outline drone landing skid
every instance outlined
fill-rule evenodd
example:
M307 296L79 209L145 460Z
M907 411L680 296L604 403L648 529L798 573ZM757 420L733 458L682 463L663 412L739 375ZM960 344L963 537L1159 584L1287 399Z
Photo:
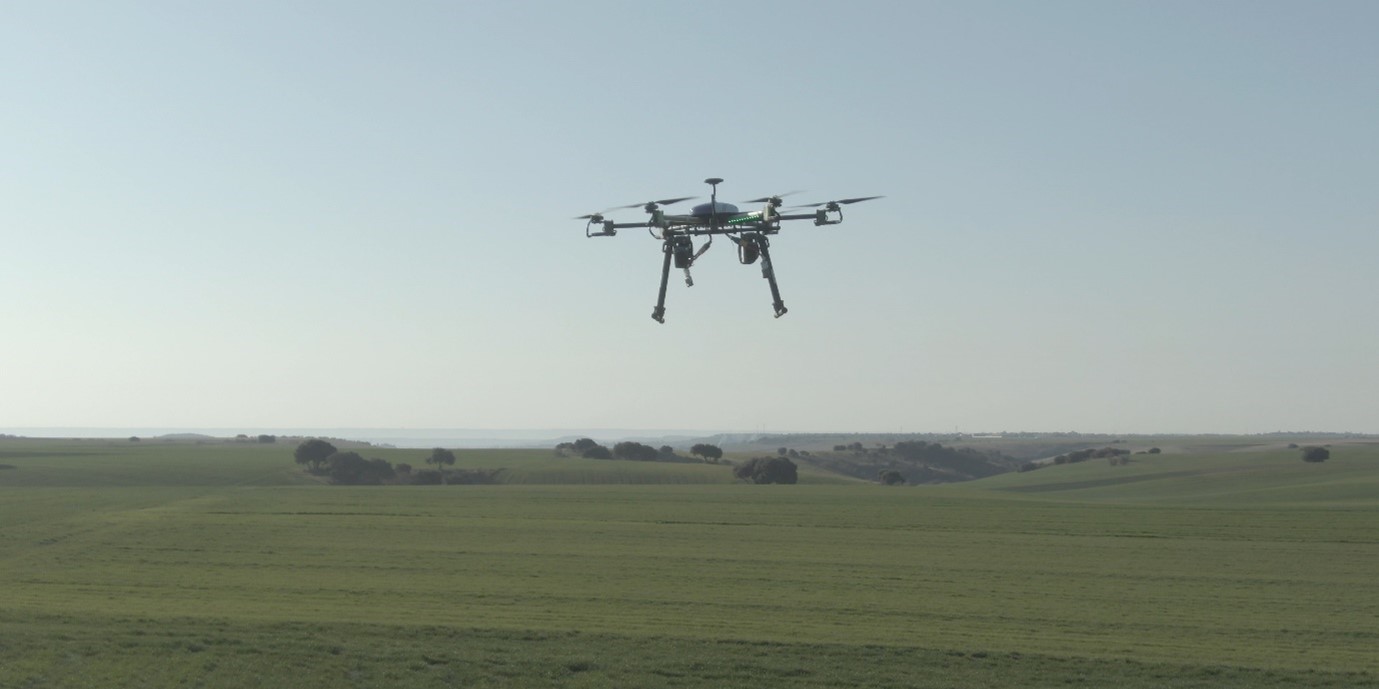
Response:
M767 279L773 299L772 305L775 319L784 316L788 311L781 297L769 249L769 242L765 236L753 233L734 240L740 242L740 246L749 247L748 251L752 256L753 263L759 257L761 261L762 277ZM663 246L663 263L657 303L651 317L659 323L664 324L666 294L670 269L673 261L684 270L687 286L693 286L689 265L676 258L678 249L683 253L679 239L667 238Z
M787 313L788 309L786 308L780 295L772 262L769 252L769 242L765 236L757 235L751 238L759 250L762 263L762 275L768 282L773 299L774 318L779 318Z

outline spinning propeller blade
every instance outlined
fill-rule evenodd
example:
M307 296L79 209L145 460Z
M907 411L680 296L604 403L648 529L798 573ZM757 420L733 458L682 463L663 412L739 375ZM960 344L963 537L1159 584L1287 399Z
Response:
M696 198L692 196L657 200L647 202L611 207L598 212L575 217L574 219L579 219L600 221L605 214L618 210L627 209L643 208L649 211L653 210L662 205L669 205Z
M840 198L836 201L825 201L821 204L815 204L793 205L793 208L817 208L823 205L828 205L832 204L843 205L861 203L864 201L869 201L875 198L886 198L883 196L863 196L856 198Z
M609 210L644 208L648 206L653 206L669 205L696 198L692 196L690 197L681 197L638 203L615 207Z
M883 196L860 196L855 198L840 198L836 201L825 201L821 204L813 204L793 205L789 208L817 208L823 205L829 205L834 208L840 207L840 205L855 204L862 203L862 201L869 201L875 198L886 198Z
M747 204L762 203L779 199L796 194L800 193L804 190L797 190L788 192L759 198L746 201L741 203Z

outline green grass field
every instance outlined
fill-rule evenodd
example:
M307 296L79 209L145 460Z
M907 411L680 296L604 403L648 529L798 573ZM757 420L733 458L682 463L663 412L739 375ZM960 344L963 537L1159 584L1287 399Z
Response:
M505 468L503 485L348 487L326 485L297 471L289 445L0 440L0 497L0 687L238 686L345 687L545 686L1206 687L1379 687L1379 447L1337 447L1325 464L1303 464L1292 451L1142 454L1128 467L1095 461L947 486L890 488L811 475L795 487L732 484L727 467L557 459L542 451L460 451L463 468ZM421 466L426 451L370 449L366 454Z

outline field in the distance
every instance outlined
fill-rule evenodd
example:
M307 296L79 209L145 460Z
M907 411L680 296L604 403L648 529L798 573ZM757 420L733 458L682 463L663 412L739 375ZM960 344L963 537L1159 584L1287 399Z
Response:
M1 448L0 504L0 686L752 686L1014 687L1083 685L1137 687L1378 686L1379 674L1379 448L1337 447L1330 462L1310 465L1283 451L1140 455L1127 467L1095 461L951 486L895 488L849 482L766 487L730 483L724 467L556 459L542 451L461 451L460 464L475 468L508 467L506 486L332 487L296 472L289 445L221 445L3 440ZM371 450L368 454L422 465L422 450Z

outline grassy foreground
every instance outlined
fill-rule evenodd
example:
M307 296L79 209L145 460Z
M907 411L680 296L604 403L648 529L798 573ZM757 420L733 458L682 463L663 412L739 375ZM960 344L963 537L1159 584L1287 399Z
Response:
M1074 685L1131 687L1379 686L1379 528L1379 453L1373 448L1340 449L1325 465L1305 465L1285 453L1165 455L1120 468L1089 462L954 486L914 488L844 485L757 486L716 483L724 468L621 464L611 485L511 485L359 488L321 485L294 471L288 447L3 441L1 449L0 511L0 687L133 686L728 686L1033 687ZM460 453L473 466L507 465L541 476L547 455L516 453ZM589 481L606 464L560 464ZM714 469L697 483L686 470Z

